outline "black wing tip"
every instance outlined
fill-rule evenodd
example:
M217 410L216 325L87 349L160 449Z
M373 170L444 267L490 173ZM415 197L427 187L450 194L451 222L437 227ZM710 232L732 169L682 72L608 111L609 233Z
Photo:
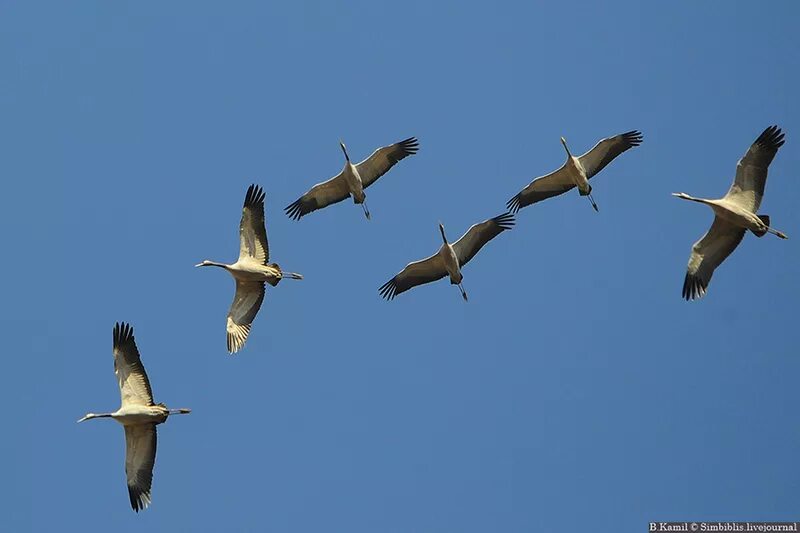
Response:
M392 301L397 294L397 287L396 283L395 278L392 278L378 289L381 297L388 301Z
M413 155L417 153L419 149L419 143L416 137L412 136L396 143L404 150L404 156Z
M303 210L301 199L299 199L284 208L285 213L292 219L298 220L307 213Z
M623 137L628 144L632 147L639 146L643 141L643 136L640 130L632 130L622 134Z
M145 510L149 503L146 501L150 499L150 491L145 491L136 486L128 485L129 497L132 509L137 513L141 510Z
M771 149L776 150L782 146L785 142L785 135L779 126L775 125L771 125L764 130L754 143L760 146Z
M125 322L117 322L114 327L113 334L113 345L115 348L134 340L133 327L129 324Z
M513 213L507 212L493 218L492 221L499 226L501 230L509 230L513 228L516 222Z
M513 214L517 214L521 207L521 195L517 194L508 201L506 205L509 212Z
M687 273L684 282L682 292L682 297L687 301L703 298L707 291L707 284L698 276Z
M248 188L243 206L244 207L249 207L258 206L259 204L263 206L265 198L265 194L263 190L259 185L255 184L251 184Z

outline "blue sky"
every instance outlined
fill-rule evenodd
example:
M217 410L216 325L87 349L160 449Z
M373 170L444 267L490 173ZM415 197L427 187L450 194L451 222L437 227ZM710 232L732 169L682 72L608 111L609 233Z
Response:
M797 4L702 2L566 5L562 3L348 3L176 2L141 5L101 2L0 2L0 169L5 187L0 214L5 242L3 327L6 370L2 396L7 424L0 447L5 459L0 530L368 532L575 531L589 523L599 531L643 531L650 520L796 520L800 438L797 414L797 335L800 135ZM385 303L376 290L408 262L425 257L439 247L438 220L457 238L472 224L503 212L505 202L525 184L563 164L562 134L580 154L600 138L632 129L642 130L645 143L623 155L592 181L599 214L574 193L522 210L516 228L493 241L464 269L468 305L446 281L421 287ZM782 125L788 138L772 165L762 210L791 240L748 237L716 273L705 300L686 304L680 295L690 245L710 226L711 210L669 197L674 190L712 198L727 192L738 159L766 125ZM129 509L125 484L123 430L109 419L75 424L86 411L112 411L120 405L111 356L112 325L131 321L158 401L194 411L160 426L152 506L138 516ZM251 182L264 186L272 259L306 277L269 290L245 350L233 358L225 352L224 320L234 290L231 278L221 271L192 268L200 259L235 261L241 203ZM376 147L413 135L420 139L420 153L402 162L368 191L371 222L349 201L292 222L281 210L313 185L341 169L340 137L359 161Z

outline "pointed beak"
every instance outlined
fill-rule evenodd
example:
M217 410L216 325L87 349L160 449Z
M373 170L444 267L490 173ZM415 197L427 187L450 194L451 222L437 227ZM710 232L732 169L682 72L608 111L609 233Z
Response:
M566 141L564 137L562 136L560 139L561 143L566 147Z
M82 422L88 419L89 418L88 415L81 418L82 419L77 420L77 424L78 423Z
M681 196L681 193L671 193L672 196L679 197Z
M203 265L203 263L199 263L193 266L198 267L204 266Z

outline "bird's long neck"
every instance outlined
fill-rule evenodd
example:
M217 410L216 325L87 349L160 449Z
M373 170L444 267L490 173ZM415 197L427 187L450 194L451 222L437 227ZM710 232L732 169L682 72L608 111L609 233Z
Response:
M346 159L347 163L350 163L349 155L348 154L345 145L341 142L340 141L340 146L343 152Z
M448 244L448 243L443 226L441 224L440 226L440 230L443 241L444 244Z
M674 197L675 196L682 199L706 204L710 204L713 203L706 199L693 197L685 193L674 193Z
M562 136L561 141L561 142L566 151L568 158L572 158L572 155L570 151L564 138Z
M102 414L89 413L82 419L79 421L83 421L92 419L97 418L109 418L113 417L113 413L100 413Z
M230 268L228 264L210 261L206 261L202 266L213 266L222 268L226 269Z

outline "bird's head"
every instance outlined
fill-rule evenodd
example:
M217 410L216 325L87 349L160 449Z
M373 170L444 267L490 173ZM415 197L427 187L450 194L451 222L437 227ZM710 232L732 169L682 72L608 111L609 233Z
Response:
M348 155L346 147L342 140L340 138L339 143L341 148L345 156L347 162L350 162L349 155Z
M78 423L97 417L97 415L93 413L87 413L86 415L77 421Z
M691 199L693 198L686 193L682 192L678 192L676 193L672 193L672 197L673 196L684 199Z
M440 221L438 225L444 242L447 243L447 240L445 234L445 230L443 225Z
M195 267L209 266L213 264L212 263L210 260L203 260L202 262L195 265Z

